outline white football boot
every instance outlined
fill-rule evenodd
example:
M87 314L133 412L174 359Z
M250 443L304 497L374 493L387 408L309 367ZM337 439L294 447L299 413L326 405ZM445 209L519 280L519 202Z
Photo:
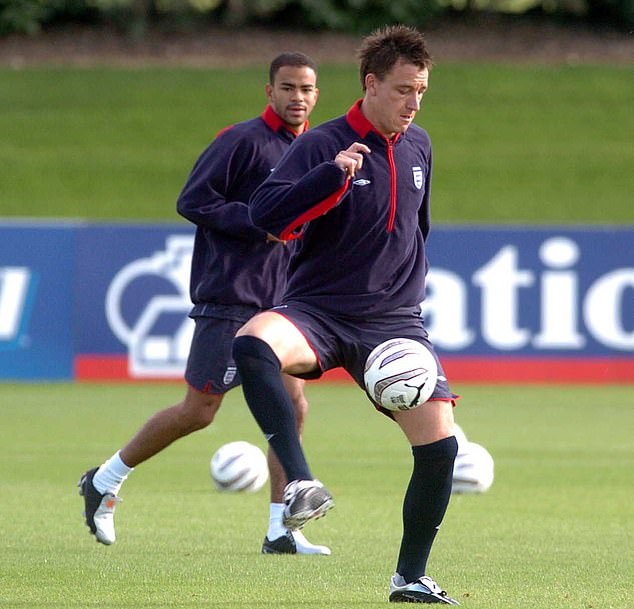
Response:
M411 583L406 583L403 577L397 573L391 577L390 584L390 589L389 602L403 602L414 603L460 605L458 601L449 597L445 591L441 589L433 579L427 576L423 576Z
M93 477L99 468L93 468L82 475L78 483L79 490L79 494L84 497L85 510L84 511L85 521L91 532L95 536L97 541L105 545L111 545L115 543L116 537L114 523L114 512L117 504L122 501L119 497L111 493L100 494L93 484Z

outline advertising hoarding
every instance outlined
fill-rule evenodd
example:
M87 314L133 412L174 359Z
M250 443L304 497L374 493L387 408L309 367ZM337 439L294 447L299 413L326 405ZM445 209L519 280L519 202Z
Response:
M450 378L457 380L489 382L634 382L634 229L609 227L575 228L455 227L435 226L427 248L432 270L428 274L427 297L420 310ZM194 326L189 317L189 270L194 230L187 224L81 224L39 225L7 223L0 227L0 379L65 379L92 380L181 379ZM327 377L334 380L342 376L331 372Z

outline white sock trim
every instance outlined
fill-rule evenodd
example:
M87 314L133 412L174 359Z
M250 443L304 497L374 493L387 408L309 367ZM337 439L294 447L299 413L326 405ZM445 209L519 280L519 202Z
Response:
M117 495L123 483L134 469L127 466L122 460L120 456L120 451L117 451L114 455L100 466L93 479L93 484L97 491L101 493L110 493Z
M285 504L283 503L271 503L270 507L269 524L267 534L267 538L272 541L286 534L288 529L282 523Z

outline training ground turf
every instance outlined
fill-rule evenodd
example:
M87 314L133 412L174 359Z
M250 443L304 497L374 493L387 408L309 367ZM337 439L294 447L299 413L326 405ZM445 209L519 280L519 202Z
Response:
M213 489L207 469L213 451L224 442L242 438L264 446L238 389L230 393L213 426L179 442L137 470L123 488L124 503L117 508L117 544L107 548L96 543L82 522L82 504L75 485L81 473L116 451L155 409L176 402L183 392L179 384L81 385L0 385L0 605L3 609L88 608L263 608L340 609L385 607L400 536L400 508L410 468L409 450L396 426L372 410L361 391L353 386L310 383L311 409L304 442L314 472L333 492L337 508L304 530L311 541L331 545L331 557L266 556L259 554L268 516L268 487L254 495L223 495ZM488 447L496 462L496 479L490 491L482 496L454 496L430 559L429 573L466 607L493 609L624 609L632 606L634 450L631 387L531 386L455 386L462 396L455 414L470 438Z

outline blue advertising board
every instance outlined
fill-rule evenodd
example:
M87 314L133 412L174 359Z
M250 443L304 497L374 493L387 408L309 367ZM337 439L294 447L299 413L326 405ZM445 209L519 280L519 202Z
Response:
M428 246L431 269L426 299L422 307L428 329L436 344L446 352L468 353L474 355L511 354L523 356L568 355L599 356L632 353L634 348L634 232L626 229L607 228L577 229L554 228L512 229L478 229L466 228L438 228L432 232Z
M527 228L438 226L433 229L427 248L431 264L426 299L420 308L430 334L452 379L489 382L544 381L634 382L634 229L613 227L572 228L564 227ZM130 379L181 378L194 326L189 317L189 269L193 246L193 227L183 224L46 224L4 223L0 228L0 379Z
M158 225L90 226L84 227L79 238L78 286L77 296L82 305L77 313L76 360L77 374L83 378L119 376L139 378L182 376L193 329L193 323L187 316L191 306L189 295L189 276L194 237L194 232L190 225Z
M74 298L77 230L73 225L0 224L0 378L37 380L42 379L66 379L72 377L74 354L71 338L75 315L74 309L76 302Z

